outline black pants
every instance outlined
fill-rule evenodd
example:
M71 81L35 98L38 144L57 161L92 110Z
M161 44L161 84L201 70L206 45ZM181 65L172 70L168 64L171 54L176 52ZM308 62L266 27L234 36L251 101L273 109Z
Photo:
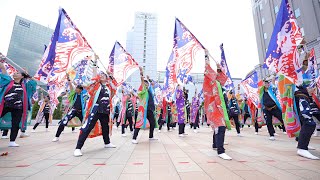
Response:
M2 112L1 117L2 117L6 114L10 112L11 112L11 116L12 118L11 120L12 124L10 136L10 140L11 142L15 141L16 138L19 130L19 124L20 124L23 112L23 110L21 109L17 109L5 107Z
M98 119L99 119L102 129L102 134L104 142L104 144L108 144L110 143L109 130L109 125L108 127L109 119L109 114L96 113L91 121L89 125L89 127L86 131L82 131L82 132L79 137L77 144L76 149L80 149L83 147L84 143L86 140L91 131L94 127Z
M230 119L231 117L234 121L236 128L237 133L239 134L240 132L240 126L239 119L238 115L234 115L236 116L230 116Z
M162 120L161 116L158 121L159 126L159 130L161 130L163 125L164 125L165 121L166 120ZM170 128L170 125L171 117L169 114L168 118L168 122L166 123L167 125L167 129L169 132Z
M183 123L178 123L179 127L179 135L182 134L186 133L185 132L185 124Z
M56 133L56 137L59 137L67 124L72 118L77 117L78 117L81 122L83 121L83 118L82 111L77 110L73 109L72 109L70 113L67 114L64 118L65 119L62 119L59 125L58 129ZM72 131L76 130L74 129L76 128L72 127ZM68 121L66 122L63 121Z
M246 113L244 116L244 121L242 127L243 128L247 119L247 118L251 117L249 116L251 115ZM250 127L250 125L247 126Z
M226 128L225 126L222 126L218 127L218 132L213 132L213 141L212 148L217 148L217 153L220 154L225 153L225 150L223 146L224 146L224 141Z
M255 132L259 133L258 132L259 126L257 120L255 122Z
M312 118L309 120L308 121L304 119L304 118L301 114L299 117L301 125L301 129L299 135L300 136L295 139L298 141L298 145L297 148L299 149L308 150L308 146L312 135L316 127L316 124ZM311 112L307 113L307 117L308 116L312 115L309 113ZM316 119L317 118L320 116L315 115Z
M44 115L46 123L46 128L48 128L49 122L49 113L45 113L42 115ZM40 123L36 123L33 128L34 131Z
M192 125L194 129L199 128L200 128L199 125L199 111L196 116L196 117L195 121Z
M155 126L155 122L154 115L153 111L149 110L147 110L147 118L150 124L149 137L149 138L153 138L153 134ZM136 140L137 137L140 130L140 128L135 128L134 131L133 139Z
M187 112L187 122L190 122L190 112Z
M308 146L312 135L316 127L316 125L311 125L304 123L300 123L302 124L298 140L298 147L296 148L301 149L308 150Z
M131 133L133 130L133 119L132 121L133 117L132 116L130 117L126 117L126 120L129 121L129 125ZM122 124L122 134L125 134L125 130L126 126L125 124Z
M283 128L283 132L286 132L284 125L284 123L282 117L282 112L276 107L269 111L265 109L264 112L266 115L266 122L268 130L270 136L274 136L275 131L272 123L272 118L273 116L277 118L282 124Z
M118 120L119 114L115 114L114 117L114 119L116 123L116 127L119 127L120 123L119 121L118 123Z

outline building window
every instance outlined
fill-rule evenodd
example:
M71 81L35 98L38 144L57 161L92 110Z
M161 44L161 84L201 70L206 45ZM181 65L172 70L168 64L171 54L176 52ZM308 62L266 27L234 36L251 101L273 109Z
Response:
M146 63L145 55L144 54L143 63Z
M267 33L264 33L264 39L267 39Z
M143 66L143 72L145 72L145 66Z
M302 36L305 36L304 28L303 27L301 28L300 29Z
M274 7L275 14L277 14L279 10L279 7L277 6Z
M262 25L263 24L265 23L265 19L263 17L261 20Z
M144 37L145 42L146 41L146 37Z
M300 17L301 13L300 15L300 9L298 7L295 11L295 14L296 18Z
M263 10L263 6L261 2L259 5L259 9L262 10Z

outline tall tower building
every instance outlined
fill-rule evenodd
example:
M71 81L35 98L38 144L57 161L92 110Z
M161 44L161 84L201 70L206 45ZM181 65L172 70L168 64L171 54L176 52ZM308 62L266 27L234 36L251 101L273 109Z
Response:
M14 61L15 63L19 65L23 68L27 68L29 74L33 76L37 71L43 55L45 48L49 43L54 30L18 16L16 16L13 28L10 42L7 54L7 57Z
M264 77L269 73L265 70L263 70L261 65L263 65L265 59L266 53L276 20L277 14L279 10L282 0L252 0L252 10L256 35L257 46L258 48L259 60L260 66L257 68L260 68L260 76ZM316 57L319 64L320 60L320 0L288 0L288 1L295 16L302 33L307 43L307 50L315 48Z
M126 49L133 57L138 63L139 65L143 67L145 75L150 75L148 76L156 81L157 75L157 15L149 13L141 12L137 12L135 15L134 27L127 33ZM137 89L140 84L140 76L138 71L135 71L127 80L127 82Z

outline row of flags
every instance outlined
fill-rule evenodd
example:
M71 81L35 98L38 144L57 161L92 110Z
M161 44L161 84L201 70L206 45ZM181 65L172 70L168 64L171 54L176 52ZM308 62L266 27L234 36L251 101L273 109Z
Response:
M75 84L79 84L84 85L89 84L92 77L92 71L90 59L95 54L92 48L80 31L72 21L64 9L59 9L59 15L55 30L48 46L45 50L41 63L34 78L47 84L48 93L54 104L58 103L57 97L65 90L66 84L66 71ZM175 22L174 41L173 49L167 64L165 83L164 87L156 87L157 91L157 97L164 95L169 98L174 96L175 88L177 84L185 84L193 82L190 72L196 59L197 54L205 48L180 20L176 18ZM123 47L120 43L116 41L109 57L109 65L107 71L112 73L116 81L116 86L121 86L130 75L140 67L134 59ZM225 60L223 47L221 46L222 55L221 66L228 75L230 82L230 87L233 87L230 74Z

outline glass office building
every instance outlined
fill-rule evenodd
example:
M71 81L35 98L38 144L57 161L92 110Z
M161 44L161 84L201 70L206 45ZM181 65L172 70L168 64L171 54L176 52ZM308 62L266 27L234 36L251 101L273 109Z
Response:
M33 76L36 72L38 68L41 61L42 56L44 52L45 48L49 43L54 30L18 16L16 16L11 37L10 44L8 50L7 57L23 68L27 68L29 74Z

